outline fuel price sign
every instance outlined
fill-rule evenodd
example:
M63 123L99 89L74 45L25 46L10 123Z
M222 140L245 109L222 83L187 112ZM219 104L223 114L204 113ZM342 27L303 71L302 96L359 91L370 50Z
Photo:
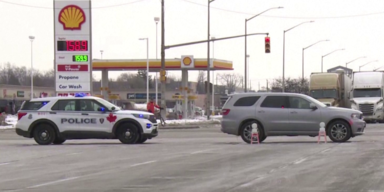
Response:
M73 55L72 57L72 61L75 62L88 62L88 55Z

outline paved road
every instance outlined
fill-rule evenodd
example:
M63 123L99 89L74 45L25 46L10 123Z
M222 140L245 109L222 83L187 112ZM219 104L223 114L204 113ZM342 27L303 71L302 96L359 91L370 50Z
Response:
M167 192L227 192L244 191L292 192L303 191L318 192L322 191L343 192L365 191L370 192L384 191L384 124L376 124L368 126L366 135L354 138L348 143L339 144L330 142L326 144L316 144L316 138L306 137L269 137L262 145L250 145L243 143L241 139L220 133L218 128L191 130L172 130L162 131L159 137L141 145L125 145L113 140L93 140L69 141L60 146L38 146L31 140L15 136L13 132L7 131L0 131L0 191L19 191L50 192L87 191L97 192L101 191L118 192L152 192L156 191Z

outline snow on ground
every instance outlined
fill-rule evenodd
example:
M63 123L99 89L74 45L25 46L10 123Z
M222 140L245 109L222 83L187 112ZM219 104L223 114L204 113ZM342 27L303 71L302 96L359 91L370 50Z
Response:
M219 124L221 120L221 115L217 115L215 116L211 116L210 121L209 119L208 121L206 116L201 116L197 117L194 119L185 119L171 120L167 120L164 122L168 125L177 125L194 124ZM159 124L160 122L160 120L156 120L158 121Z
M142 110L147 111L147 104L135 104L134 108L137 110Z
M0 126L0 129L8 129L15 128L15 124L17 123L17 116L13 115L7 115L7 118L5 120L6 123L10 125Z

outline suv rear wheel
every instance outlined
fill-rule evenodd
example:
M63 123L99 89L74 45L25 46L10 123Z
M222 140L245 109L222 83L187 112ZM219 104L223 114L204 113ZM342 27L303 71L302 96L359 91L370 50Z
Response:
M352 133L351 134L351 129L348 123L338 120L339 121L332 122L328 127L327 132L330 139L334 142L344 142L348 141L351 137Z
M251 142L252 124L255 123L257 124L257 128L259 135L260 143L264 141L266 138L264 131L261 125L256 121L250 121L242 125L242 127L240 129L240 133L243 140L245 142L249 144L251 143ZM254 142L257 142L257 138L254 138Z
M34 129L33 134L34 140L40 145L48 145L54 142L56 138L56 135L54 129L48 124L38 124Z

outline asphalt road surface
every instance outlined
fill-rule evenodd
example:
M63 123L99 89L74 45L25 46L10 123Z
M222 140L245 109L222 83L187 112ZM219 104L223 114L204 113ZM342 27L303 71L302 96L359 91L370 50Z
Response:
M239 137L222 134L217 127L213 128L190 130L162 130L159 137L140 145L124 145L114 140L88 140L68 141L61 145L39 146L33 140L16 136L13 131L0 131L0 191L69 192L74 191L97 192L101 191L116 192L228 192L242 191L295 192L301 191L312 192L353 192L357 191L372 192L384 191L384 124L369 124L364 136L352 138L349 142L340 144L332 142L317 144L317 138L305 137L268 137L263 144L246 145Z

